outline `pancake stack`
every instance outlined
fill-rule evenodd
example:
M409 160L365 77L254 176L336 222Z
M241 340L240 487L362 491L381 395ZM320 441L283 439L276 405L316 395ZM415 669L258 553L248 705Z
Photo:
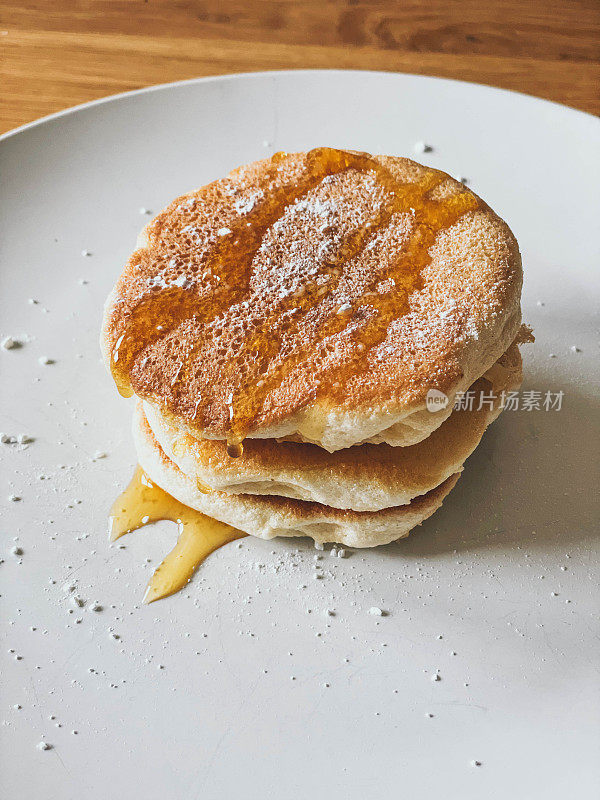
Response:
M140 466L156 484L186 505L256 537L311 536L317 543L334 542L358 548L383 544L405 536L440 506L491 422L501 413L505 396L521 384L521 359L518 348L522 275L519 248L508 226L473 192L444 173L404 159L320 147L307 153L281 154L236 169L226 177L175 200L145 228L106 305L101 342L105 361L122 395L136 397L133 431Z

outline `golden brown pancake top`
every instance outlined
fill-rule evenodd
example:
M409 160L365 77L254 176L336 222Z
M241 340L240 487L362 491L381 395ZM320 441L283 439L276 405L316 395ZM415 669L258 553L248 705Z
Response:
M442 172L403 159L321 148L306 153L282 154L234 170L230 175L176 200L149 224L107 303L103 336L105 357L121 392L145 398L196 434L238 440L249 434L275 431L308 406L353 412L394 411L422 402L428 388L449 389L464 377L468 385L505 351L518 330L521 275L518 247L508 227L471 191Z

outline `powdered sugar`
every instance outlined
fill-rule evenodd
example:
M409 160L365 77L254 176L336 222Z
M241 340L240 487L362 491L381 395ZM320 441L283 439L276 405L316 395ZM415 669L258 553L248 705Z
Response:
M236 212L240 215L245 215L251 212L259 201L264 197L264 193L260 190L253 192L248 196L239 198L234 201L234 207Z

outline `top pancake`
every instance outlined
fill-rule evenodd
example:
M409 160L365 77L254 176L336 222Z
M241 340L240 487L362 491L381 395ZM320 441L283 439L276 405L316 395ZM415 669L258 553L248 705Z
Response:
M465 390L497 360L515 338L520 324L521 263L517 244L508 227L475 194L445 174L403 159L322 148L305 153L283 154L239 168L226 177L174 201L148 225L106 304L102 341L104 357L122 393L134 393L157 406L163 414L195 436L238 441L245 437L272 438L292 437L312 442L332 451L369 440L403 446L422 440L444 420L445 413L423 414L428 389L437 388L450 396Z

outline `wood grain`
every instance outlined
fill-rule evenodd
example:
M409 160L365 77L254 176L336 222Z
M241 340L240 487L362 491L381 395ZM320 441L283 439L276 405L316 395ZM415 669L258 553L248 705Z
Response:
M345 0L125 0L35 0L26 4L0 0L0 130L4 131L66 107L114 93L154 84L199 76L248 71L295 68L356 68L429 74L491 84L544 97L595 113L600 113L600 3L596 0L408 0Z

